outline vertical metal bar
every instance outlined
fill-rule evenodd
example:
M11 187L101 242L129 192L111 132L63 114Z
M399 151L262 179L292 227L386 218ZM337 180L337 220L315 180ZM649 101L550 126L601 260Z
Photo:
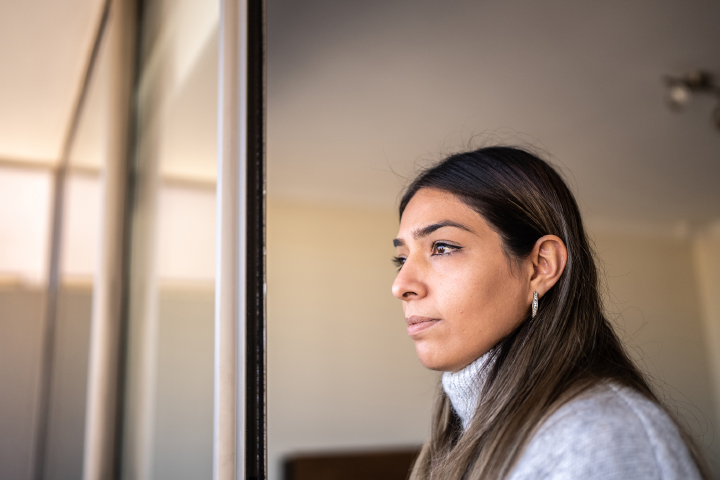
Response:
M246 366L246 479L265 479L267 474L266 442L266 357L265 292L266 288L265 267L265 66L264 0L249 0L248 5L248 23L247 111L247 251L247 263Z
M160 167L160 142L164 118L162 111L172 79L167 46L158 34L161 27L168 19L163 13L170 4L139 0L137 7L136 66L137 72L134 94L132 165L128 171L129 191L127 212L125 298L123 304L123 335L121 398L122 405L119 411L116 478L147 480L153 478L155 462L156 399L159 322L158 310L159 306L157 267L157 240Z
M62 147L58 165L54 175L53 186L51 228L51 243L49 260L46 311L42 329L43 333L40 366L40 376L37 404L32 472L32 479L43 480L46 476L50 398L52 383L52 370L55 347L58 301L60 286L60 264L66 178L70 153L77 131L81 114L86 100L90 82L97 59L109 14L110 0L106 0L99 21L93 43Z
M103 53L109 61L108 137L101 189L103 193L100 240L97 270L94 277L86 411L83 480L101 480L118 478L117 440L120 382L122 339L122 309L124 280L125 226L129 161L129 133L132 91L133 86L135 1L113 1L110 13L112 21L108 28L106 43Z
M214 416L213 479L218 480L238 480L245 476L244 414L245 410L245 321L246 303L245 292L246 270L246 204L247 134L246 130L247 110L247 0L222 0L220 15L218 138L217 222L216 246Z

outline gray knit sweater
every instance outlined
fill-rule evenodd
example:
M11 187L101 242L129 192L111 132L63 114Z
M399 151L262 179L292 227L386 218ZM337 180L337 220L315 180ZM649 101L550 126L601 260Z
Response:
M550 479L555 480L631 480L693 480L701 478L694 462L674 423L658 405L632 390L613 384L604 384L596 387L565 404L549 417L532 438L509 476L510 480ZM443 387L465 428L469 426L478 403L478 396L488 369L488 354L458 372L444 374L442 380Z

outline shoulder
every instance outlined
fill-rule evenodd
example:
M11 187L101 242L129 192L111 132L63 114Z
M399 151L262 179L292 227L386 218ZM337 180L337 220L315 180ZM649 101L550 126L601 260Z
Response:
M674 423L660 406L633 390L613 384L601 384L562 406L542 424L525 449L509 478L513 480L536 479L560 480L580 478L589 479L664 479L699 479L700 475L678 430Z

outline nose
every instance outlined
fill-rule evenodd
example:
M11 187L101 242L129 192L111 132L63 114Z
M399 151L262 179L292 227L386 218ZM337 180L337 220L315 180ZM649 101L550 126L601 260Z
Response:
M423 279L422 273L416 264L415 264L408 258L398 273L392 287L392 292L395 297L401 300L407 301L413 299L421 298L427 295L427 287Z

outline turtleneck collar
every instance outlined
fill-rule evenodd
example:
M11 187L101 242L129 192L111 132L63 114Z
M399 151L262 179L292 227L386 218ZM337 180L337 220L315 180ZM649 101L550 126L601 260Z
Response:
M442 385L445 392L449 398L453 408L462 421L463 429L467 429L471 422L477 408L479 400L479 396L491 365L489 364L492 356L492 350L457 372L444 372L442 378Z

